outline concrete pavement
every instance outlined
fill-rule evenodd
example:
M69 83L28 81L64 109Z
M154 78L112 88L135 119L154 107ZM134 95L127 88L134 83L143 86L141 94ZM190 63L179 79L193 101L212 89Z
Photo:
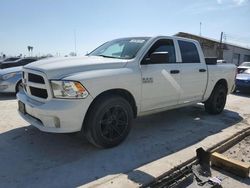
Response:
M123 144L115 148L104 150L97 149L88 143L83 138L61 134L52 134L44 133L29 125L20 118L16 112L17 104L15 99L0 95L0 165L1 169L0 174L0 187L74 187L81 186L90 187L103 186L101 187L116 185L123 188L127 185L137 186L148 181L153 179L168 169L170 169L195 155L195 149L199 147L208 147L226 137L249 126L250 109L250 100L249 96L238 96L230 95L228 101L226 109L221 115L213 116L207 114L204 110L202 105L197 105L139 118L134 121L132 132Z

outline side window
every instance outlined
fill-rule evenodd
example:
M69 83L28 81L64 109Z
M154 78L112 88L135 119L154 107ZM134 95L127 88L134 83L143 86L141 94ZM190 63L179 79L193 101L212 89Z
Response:
M175 49L174 45L173 40L167 39L161 39L156 42L155 43L150 49L144 58L143 62L144 61L150 61L150 55L155 52L168 52L169 56L169 61L168 63L176 63L176 58ZM146 63L149 64L151 63ZM167 60L165 61L167 62Z
M182 63L200 63L200 59L199 54L197 48L195 44L191 42L182 41L178 41L178 43L179 45L182 58Z

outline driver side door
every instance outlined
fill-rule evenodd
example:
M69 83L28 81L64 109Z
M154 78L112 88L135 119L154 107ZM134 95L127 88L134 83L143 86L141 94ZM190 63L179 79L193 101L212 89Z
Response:
M180 76L179 63L177 63L176 56L177 58L174 42L172 39L158 39L152 46L148 51L144 57L141 63L142 85L142 92L141 111L149 111L153 110L167 107L177 105L178 103L181 91L180 84ZM152 62L150 59L150 55L155 52L168 52L169 59L162 63Z

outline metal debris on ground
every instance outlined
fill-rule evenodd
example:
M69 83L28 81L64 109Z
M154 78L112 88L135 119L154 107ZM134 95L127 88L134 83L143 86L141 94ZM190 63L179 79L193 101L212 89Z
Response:
M221 187L222 179L219 177L211 177L210 162L210 153L206 151L202 148L198 148L196 151L197 155L197 161L194 163L181 169L179 169L175 172L161 179L149 186L147 187L154 188L183 188L181 187L194 188L201 187L208 188L212 188Z

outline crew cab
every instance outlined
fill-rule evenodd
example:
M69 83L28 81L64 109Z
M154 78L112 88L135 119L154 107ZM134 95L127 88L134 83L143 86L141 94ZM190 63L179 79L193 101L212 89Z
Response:
M85 56L81 57L60 58L41 60L23 67L23 82L24 90L17 94L20 115L31 124L42 131L56 133L68 133L81 131L89 141L96 146L104 148L114 147L122 142L130 132L133 118L158 112L190 105L200 102L204 103L205 109L209 114L218 114L223 111L227 96L234 88L236 69L235 65L229 64L217 64L207 65L201 48L198 42L194 40L175 37L160 36L156 37L139 37L118 39L107 42Z

